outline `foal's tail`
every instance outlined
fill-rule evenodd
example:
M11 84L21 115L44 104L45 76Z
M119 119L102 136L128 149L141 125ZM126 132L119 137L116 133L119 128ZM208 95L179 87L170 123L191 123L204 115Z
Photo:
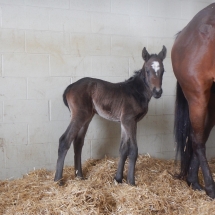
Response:
M63 101L66 107L67 105L68 109L69 109L68 103L66 97L66 95L70 86L68 86L65 90L63 94Z
M181 87L177 81L176 90L175 113L174 131L176 144L176 160L179 154L181 159L180 164L180 173L175 175L177 176L176 177L181 179L185 179L187 175L191 159L193 153L192 144L191 132L192 130L189 115L189 111L188 104Z

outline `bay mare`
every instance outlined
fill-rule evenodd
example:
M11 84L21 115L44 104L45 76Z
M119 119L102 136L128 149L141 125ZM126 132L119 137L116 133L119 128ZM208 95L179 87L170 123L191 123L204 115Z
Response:
M215 3L213 3L196 14L193 18L187 25L178 35L173 46L171 54L173 68L177 81L176 105L175 120L175 138L177 145L177 154L179 154L181 159L181 170L178 177L187 181L188 185L192 185L193 190L194 189L202 190L202 186L200 185L198 177L199 167L201 167L204 179L206 193L212 198L215 198L215 184L207 161L205 145L211 130L215 124L215 49Z

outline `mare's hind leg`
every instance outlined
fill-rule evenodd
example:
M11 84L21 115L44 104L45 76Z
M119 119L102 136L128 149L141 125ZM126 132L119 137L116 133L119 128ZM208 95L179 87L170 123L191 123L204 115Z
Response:
M202 190L203 188L199 183L198 177L199 165L200 167L199 161L195 153L193 153L190 165L188 172L187 181L188 185L192 185L192 188L195 190ZM206 142L208 138L211 130L213 127L215 123L215 114L214 110L215 106L215 94L213 93L211 93L210 99L208 105L208 116L206 121L205 132L205 140ZM213 89L215 88L215 84L213 84Z
M74 148L74 155L75 171L75 175L80 178L83 178L82 168L81 161L81 156L82 148L84 144L84 139L90 122L92 118L80 129L80 130L74 140L73 146Z
M202 190L202 186L199 183L198 175L199 167L200 166L199 161L196 155L193 153L190 164L190 166L188 171L187 182L189 186L191 185L194 190Z
M201 94L196 97L193 96L192 100L193 101L189 103L189 109L191 124L192 124L193 134L192 138L193 140L193 150L195 154L199 161L202 171L204 177L205 187L206 192L211 198L215 198L215 184L208 164L206 156L206 151L205 144L207 139L205 135L205 125L207 113L207 106L204 104L208 104L209 96L208 94Z
M117 171L115 178L116 181L120 183L122 182L124 166L126 160L128 156L129 158L129 162L127 178L127 182L132 185L135 185L135 176L134 178L135 170L135 166L137 158L138 153L138 149L136 139L136 128L137 126L135 121L127 120L123 120L121 123L121 137L120 154L120 158Z

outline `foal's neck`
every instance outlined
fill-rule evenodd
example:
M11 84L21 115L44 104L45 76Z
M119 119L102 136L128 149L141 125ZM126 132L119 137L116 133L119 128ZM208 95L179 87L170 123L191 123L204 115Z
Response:
M135 84L134 87L135 85L138 89L138 91L142 91L142 92L144 91L145 93L149 93L150 95L151 91L147 82L146 81L144 68L140 69L138 72L137 70L135 77L134 75L134 80L133 80Z
M139 71L135 72L135 75L129 79L127 83L131 89L133 95L138 101L142 103L143 102L149 102L152 96L152 93L146 81L145 76L145 72L142 67Z

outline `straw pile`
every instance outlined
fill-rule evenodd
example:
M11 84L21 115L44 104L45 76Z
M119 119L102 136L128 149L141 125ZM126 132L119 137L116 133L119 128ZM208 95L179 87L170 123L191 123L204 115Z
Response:
M215 209L214 202L206 195L204 191L194 191L183 181L173 179L171 174L175 173L174 166L174 161L161 160L142 155L138 157L136 168L136 187L125 184L127 183L117 184L113 179L117 166L117 159L107 158L100 160L89 160L84 163L83 169L86 180L81 180L74 178L74 171L73 167L65 167L64 174L65 185L60 187L53 181L54 173L43 169L34 171L26 175L22 179L7 181L0 181L0 214L35 214L53 214L76 214L80 215L99 214L170 214L215 214ZM210 164L212 172L215 172L215 160L211 160ZM200 173L201 183L203 177Z

